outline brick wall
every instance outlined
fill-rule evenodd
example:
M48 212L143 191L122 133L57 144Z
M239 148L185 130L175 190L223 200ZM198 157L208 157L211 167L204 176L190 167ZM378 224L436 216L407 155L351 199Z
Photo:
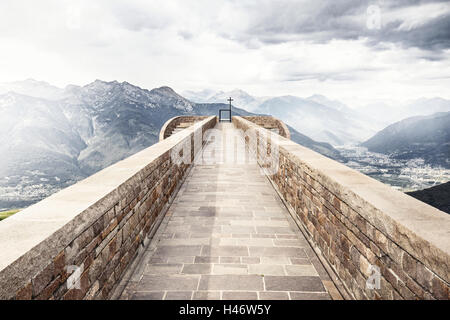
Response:
M277 144L279 152L279 164L277 173L269 176L286 203L290 211L309 240L335 273L348 294L354 299L449 299L449 283L450 273L449 244L450 216L345 166L318 154L291 141L280 137L277 141L268 142ZM234 117L233 122L239 128L244 130L253 129L257 138L247 140L252 142L251 149L258 154L258 162L265 165L274 160L272 155L258 145L259 135L263 129L240 117ZM368 289L366 281L376 274L373 266L378 267L380 272L380 289ZM377 282L369 281L372 285Z
M195 153L193 141L195 136L216 125L216 117L208 117L179 135L171 137L82 181L23 211L14 219L3 221L0 227L0 249L5 260L0 268L0 299L108 299L129 265L136 256L139 249L155 226L185 176L189 164L176 164L172 162L170 154L172 148L187 141L191 141L191 160ZM34 243L27 243L27 239L12 239L8 234L21 233L23 237L27 237L27 232ZM75 278L73 272L79 272L80 276L78 281L71 285L69 281ZM76 201L76 208L70 212L70 205L64 206L62 198L66 204ZM85 204L85 198L93 198L92 204ZM43 240L33 240L36 233L41 233L38 238ZM71 213L70 219L62 217ZM102 194L97 198L92 193ZM42 221L34 223L30 225L30 221ZM57 229L52 223L58 224Z

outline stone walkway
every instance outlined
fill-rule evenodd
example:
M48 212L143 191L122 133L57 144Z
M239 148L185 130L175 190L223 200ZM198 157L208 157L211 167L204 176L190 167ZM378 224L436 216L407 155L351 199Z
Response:
M259 167L255 164L238 164L230 161L218 164L195 164L175 199L157 233L122 294L121 299L298 299L331 299L326 287L330 288L330 282L325 271L307 242L298 229L267 178L260 173ZM234 130L233 124L218 124L225 136ZM217 148L219 157L232 152L232 147Z

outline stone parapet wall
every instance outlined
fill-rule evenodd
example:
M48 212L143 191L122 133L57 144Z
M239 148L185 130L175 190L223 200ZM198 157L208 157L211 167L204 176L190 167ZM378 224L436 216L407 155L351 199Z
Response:
M283 137L290 139L290 132L286 125L283 122L276 118L272 116L245 116L241 118L243 118L256 124L262 127L267 129L272 128L277 128L278 130L278 134Z
M193 123L204 120L205 119L209 117L207 116L176 116L166 121L164 125L162 127L160 131L159 137L159 141L161 141L169 137L170 133L181 123Z
M180 145L187 142L191 149L190 156L192 160L202 143L204 131L215 126L217 117L205 117L203 120L177 134L109 167L70 187L63 190L5 220L0 223L0 299L106 299L110 297L128 267L155 228L183 180L190 164L174 163L171 156L172 149L181 154ZM200 138L201 142L194 145L193 141Z
M445 213L373 179L282 137L268 141L269 148L275 144L279 152L269 152L261 146L259 138L268 135L266 130L240 117L232 117L235 126L257 136L247 140L251 148L258 156L258 161L263 168L270 162L278 162L278 169L276 173L268 176L280 193L300 228L339 279L347 294L353 299L449 299L450 259L450 216ZM378 278L380 287L376 288ZM367 283L376 287L371 289Z

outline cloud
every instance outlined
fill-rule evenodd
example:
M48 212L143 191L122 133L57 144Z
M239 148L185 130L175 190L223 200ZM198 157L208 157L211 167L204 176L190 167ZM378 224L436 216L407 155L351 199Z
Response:
M411 0L331 0L317 1L295 0L251 0L229 1L224 0L208 1L202 0L194 2L184 1L154 1L130 0L125 3L113 0L107 7L110 12L123 27L132 31L165 31L170 30L187 40L206 32L211 33L228 40L235 41L251 49L259 48L265 44L269 45L297 41L307 41L317 43L326 43L333 40L351 40L366 39L367 45L382 48L385 42L394 43L403 47L416 47L430 51L437 51L450 48L450 3L446 1L432 0L427 1ZM380 28L368 28L368 21L379 13ZM370 12L371 7L377 8L376 12Z
M317 80L322 82L325 81L355 81L363 78L363 75L369 72L378 72L383 70L377 68L357 68L353 69L347 69L343 71L327 72L316 72L312 73L294 72L286 74L283 81L298 81Z
M179 11L173 1L140 1L132 0L125 3L121 1L112 0L110 5L105 6L107 7L112 15L115 16L119 24L131 31L156 30L161 30L166 29L175 23L176 23L179 13Z
M397 44L404 47L418 47L425 50L440 50L450 48L450 3L443 1L366 1L350 0L338 1L330 0L318 2L312 2L284 0L280 1L241 1L235 4L234 10L246 10L250 13L247 25L237 32L222 32L225 37L246 43L252 38L267 44L274 44L292 41L309 41L317 43L325 43L335 39L348 40L367 39L367 44L373 46L388 42ZM367 22L374 14L379 14L380 28L369 28ZM377 10L372 13L368 9L373 5Z
M293 81L297 82L298 81L317 80L321 82L329 80L340 81L346 81L355 80L356 78L355 74L349 73L345 73L341 72L339 73L295 73L287 75L284 81Z
M387 41L401 44L406 47L416 47L430 51L439 51L450 48L450 13L438 17L420 26L406 30L402 30L398 25L390 25L382 34L382 36L378 36L378 41Z
M20 80L31 77L61 86L71 83L83 85L95 79L126 81L147 88L168 85L179 91L211 88L225 90L240 88L256 95L298 94L304 96L319 93L338 99L350 101L389 97L446 95L450 85L449 2L405 0L329 0L317 1L295 0L173 0L169 1L157 0L42 0L38 1L14 0L0 1L0 40L2 47L0 54L0 81ZM380 29L367 28L367 9L371 4L380 8Z

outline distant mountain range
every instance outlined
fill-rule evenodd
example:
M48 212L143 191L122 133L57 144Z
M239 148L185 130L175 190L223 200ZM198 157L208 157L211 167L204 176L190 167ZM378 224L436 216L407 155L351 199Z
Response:
M450 112L450 100L437 97L433 98L422 98L402 104L384 103L380 102L360 107L360 112L364 113L373 118L380 119L384 119L389 124L414 116L425 116L440 112Z
M192 101L206 103L215 103L226 102L229 97L232 97L233 101L232 104L237 107L244 109L250 112L256 112L258 105L265 101L268 98L260 97L253 97L243 90L237 89L230 91L225 92L223 91L216 91L207 89L196 92L194 91L184 91L182 94L184 97Z
M32 97L41 98L49 100L57 100L63 98L65 95L65 90L55 86L43 81L37 81L33 79L26 79L28 80L5 83L0 83L0 94L4 94L9 92L13 92L24 95Z
M227 92L220 91L204 90L198 92L188 91L182 94L193 101L210 102L223 101L230 96L234 99L234 105L249 111L261 114L269 114L279 118L292 127L315 140L329 143L333 145L340 145L361 142L374 134L380 129L384 127L386 123L377 121L361 114L338 101L334 101L330 100L324 96L316 95L306 98L302 98L294 96L264 97L254 97L242 90L237 89Z
M143 89L126 82L107 82L98 80L85 86L70 85L63 89L42 82L31 80L0 85L0 154L0 208L24 207L99 170L131 155L157 142L160 128L169 118L180 115L217 115L219 109L226 107L224 103L195 103L179 95L169 87L163 87L150 90ZM292 140L334 159L341 159L340 153L327 143L319 143L291 129ZM252 114L235 106L233 113L239 115L250 115Z
M418 116L409 118L395 123L387 127L365 142L360 145L367 147L369 151L386 154L393 158L400 159L408 159L421 158L430 165L439 166L450 168L450 112L441 112L428 116Z
M322 96L315 96L308 98L301 98L293 96L284 96L267 99L256 108L256 112L273 115L281 119L291 126L315 140L327 142L334 145L354 144L376 133L378 129L382 128L383 124L375 125L376 121L369 119L355 111L342 105L336 104Z
M224 101L229 96L233 97L235 106L252 112L276 116L300 132L317 141L324 141L334 146L355 145L365 141L390 124L405 118L418 115L430 115L437 112L450 112L450 100L439 98L426 99L424 98L401 105L393 105L382 103L372 104L354 109L339 101L330 99L321 95L315 95L305 98L294 96L254 97L242 90L237 89L228 92L216 91L206 89L198 92L189 91L182 94L192 101L203 102L209 102Z

